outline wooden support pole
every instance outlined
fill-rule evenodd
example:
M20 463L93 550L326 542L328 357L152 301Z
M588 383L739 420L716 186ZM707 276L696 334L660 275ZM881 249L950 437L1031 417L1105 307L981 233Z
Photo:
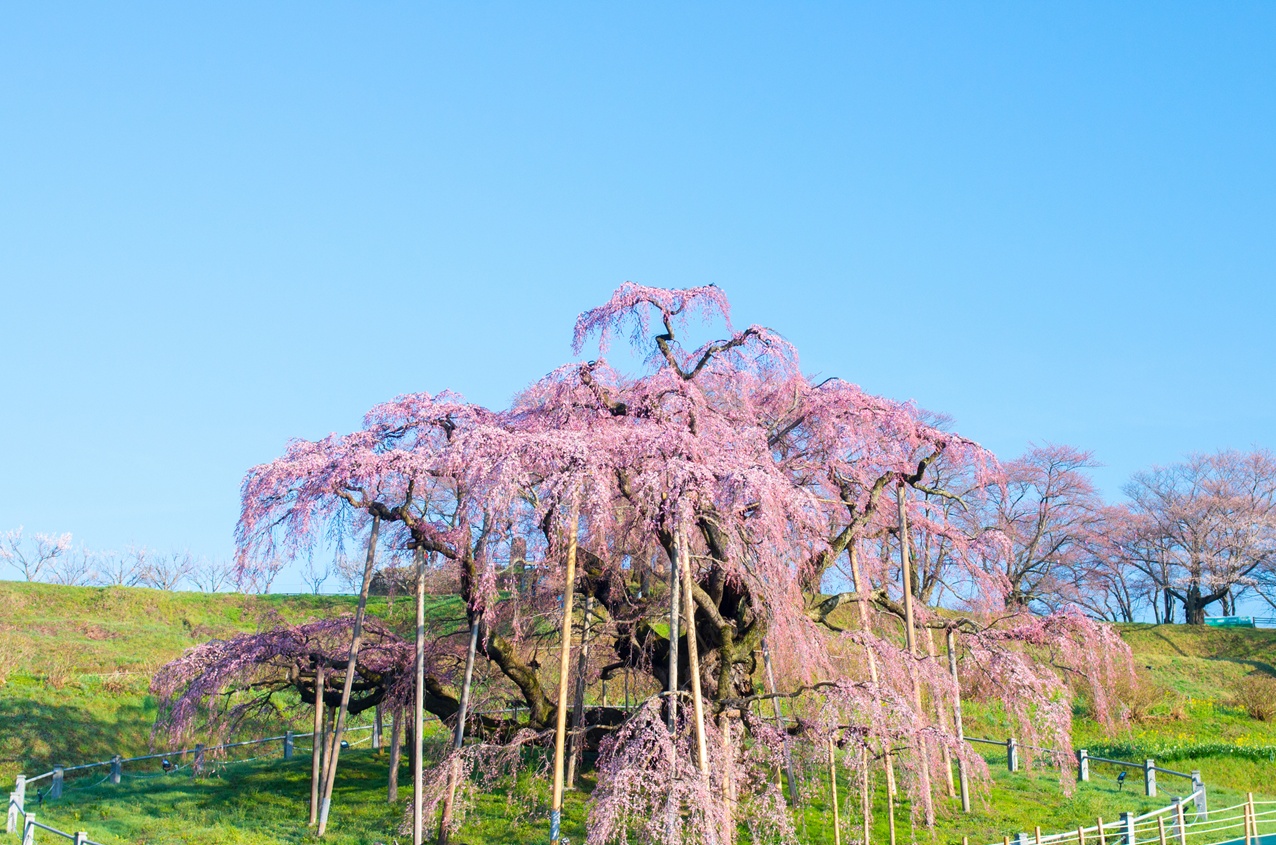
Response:
M362 641L362 629L375 562L375 553L380 524L380 516L373 515L368 544L362 583L354 620L350 647L341 699L337 710L330 756L325 762L322 794L317 831L319 837L325 835L340 754L342 739L356 672L357 661Z
M862 630L868 635L871 631L868 609L869 597L868 584L864 579L859 566L857 542L853 541L848 545L848 553L857 601ZM893 796L897 791L894 773L892 755L889 748L884 749L887 790ZM875 687L879 682L879 676L875 653L870 646L866 652L871 681Z
M828 761L833 812L834 838L834 845L841 845L840 816L837 782L835 747L833 739L831 735L827 740L828 748Z
M578 655L576 680L573 698L572 725L566 782L567 789L575 789L578 764L583 750L584 709L588 666L590 625L593 611L594 597L591 593L586 595L583 611L581 646Z
M678 540L675 532L673 555L670 558L669 581L670 605L669 629L668 686L668 716L670 733L676 732L677 724L677 698L680 687L678 677L679 664L680 622L680 576L678 564Z
M687 638L694 724L697 747L697 764L701 775L707 779L709 775L709 768L706 739L703 702L699 666L697 636L695 624L695 609L689 553L686 537L679 532L678 539L685 621L687 629Z
M870 819L871 815L870 774L868 746L864 745L861 749L861 757L862 775L860 788L862 824L861 822L862 845L870 845L871 831Z
M1179 845L1187 845L1187 837L1182 800L1176 803L1176 820Z
M316 657L315 674L315 684L314 715L312 739L312 763L309 825L317 824L318 814L320 782L325 739L324 708L323 692L325 683L324 672L324 664Z
M424 608L426 556L423 549L417 547L415 551L416 577L415 590L416 614L413 715L411 763L413 783L413 814L412 829L413 845L423 845L423 817L424 801L423 754L425 638L425 619Z
M476 614L471 622L464 676L453 740L453 751L455 755L463 746L478 635L480 624L480 616ZM448 783L441 812L438 839L438 845L448 845L449 832L451 827L456 790L461 776L461 761L458 756L454 756L450 764Z
M398 802L399 771L402 753L403 725L405 715L403 706L396 706L391 712L390 747L387 783L387 801L390 805Z
M1104 823L1102 817L1097 817L1097 834L1099 845L1106 845L1106 838L1104 830Z
M961 694L957 663L957 635L955 630L950 628L946 632L946 642L950 672L954 685L954 700L953 705L955 730L960 747L964 747L964 732L961 701ZM959 778L959 787L962 810L968 814L971 810L968 774L965 762L959 755L957 762Z
M550 827L552 845L559 845L561 838L561 815L564 781L565 734L567 725L568 691L572 629L572 611L577 550L578 516L577 506L573 505L569 534L567 538L566 565L561 635L559 686L556 717L555 748Z
M798 802L797 785L793 766L791 748L787 728L784 723L776 686L768 642L764 636L762 643L762 647L765 673L768 681L769 692L772 697L773 712L777 728L781 733L786 777L788 782L788 790L791 806L796 807Z
M1167 845L1164 818L1163 816L1157 816L1158 832L1158 839L1159 845Z

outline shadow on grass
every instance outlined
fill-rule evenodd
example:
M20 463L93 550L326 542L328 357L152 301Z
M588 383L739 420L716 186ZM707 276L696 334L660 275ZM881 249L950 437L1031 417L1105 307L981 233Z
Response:
M0 765L7 769L16 767L16 771L37 774L49 770L55 765L72 765L109 759L115 752L120 733L116 725L97 720L89 709L75 705L46 702L26 697L0 697ZM137 713L116 712L130 719L141 718L142 707L140 703L133 706L126 705L121 709Z

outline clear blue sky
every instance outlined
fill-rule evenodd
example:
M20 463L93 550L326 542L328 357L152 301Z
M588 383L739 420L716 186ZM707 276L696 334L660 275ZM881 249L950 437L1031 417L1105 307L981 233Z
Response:
M1094 449L1102 488L1115 497L1131 471L1196 450L1276 444L1273 320L1276 293L1276 4L1071 3L985 4L207 4L7 4L0 13L0 376L0 528L69 531L95 549L137 544L229 555L240 479L247 467L278 455L286 440L352 428L369 405L402 392L452 388L493 407L568 357L572 320L626 279L667 287L717 282L732 298L738 323L767 323L797 343L805 368L953 415L958 430L1011 457L1035 439Z

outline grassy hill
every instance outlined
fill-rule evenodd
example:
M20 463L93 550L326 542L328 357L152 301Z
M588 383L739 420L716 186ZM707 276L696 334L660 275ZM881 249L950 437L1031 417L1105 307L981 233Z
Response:
M8 790L15 774L47 771L51 766L146 753L156 706L146 688L155 669L192 645L217 637L354 611L350 597L205 595L134 588L77 588L0 581L0 789ZM1106 736L1079 705L1074 740L1100 754L1133 760L1151 757L1172 768L1202 770L1214 806L1243 799L1243 792L1276 793L1276 723L1256 721L1233 701L1233 688L1252 672L1276 673L1276 631L1246 631L1134 625L1120 628L1139 661L1141 684L1129 693L1140 717L1117 736ZM236 843L314 841L304 822L309 773L308 750L299 742L297 758L283 763L276 748L253 751L261 759L221 764L212 777L164 776L156 769L130 771L120 786L97 782L105 772L68 780L65 797L40 806L40 818L68 830L85 829L98 841ZM1113 767L1095 766L1093 780L1065 797L1053 770L1006 773L1004 753L990 746L987 758L996 782L971 817L945 806L936 835L937 841L981 843L1040 824L1047 832L1164 804L1166 798L1144 799L1137 770L1130 773L1132 787L1119 791ZM331 843L393 842L403 806L385 803L386 757L358 745L347 754L334 802ZM526 777L513 790L485 795L459 839L470 844L544 841L549 785ZM800 829L803 842L832 842L827 790L817 786L804 795ZM972 703L967 708L967 735L1004 738L1008 724L995 706ZM569 795L563 832L574 842L584 841L583 806L593 781L586 775L581 792ZM410 600L373 598L370 611L407 630L413 608ZM458 625L461 613L455 600L430 599L429 614L440 630ZM901 841L926 840L926 832L910 830L906 806L898 812ZM877 795L874 839L886 841L884 795ZM1163 776L1162 795L1184 794L1187 786ZM410 780L405 763L400 780Z

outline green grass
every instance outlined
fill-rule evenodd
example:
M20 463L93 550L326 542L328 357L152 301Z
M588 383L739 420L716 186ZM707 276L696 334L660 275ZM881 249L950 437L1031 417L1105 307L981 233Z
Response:
M350 597L202 595L129 588L71 588L0 581L0 782L6 790L17 772L45 772L52 766L147 753L156 705L146 689L156 667L206 639L353 611ZM1202 770L1213 807L1237 802L1248 792L1276 794L1276 725L1254 721L1230 701L1229 687L1251 671L1276 672L1276 631L1195 630L1177 626L1121 626L1142 673L1156 689L1139 721L1109 737L1079 707L1074 742L1099 754L1133 760L1152 757L1172 769ZM192 780L186 772L163 776L156 767L127 767L123 784L98 783L105 769L68 779L65 797L38 807L41 820L68 830L85 829L100 842L285 843L314 841L306 825L310 757L299 742L297 757L284 763L277 747L244 753L264 755L255 761L223 763L212 776ZM1140 771L1131 771L1125 792L1117 791L1114 768L1095 764L1092 781L1065 795L1053 770L1007 773L1004 755L989 746L990 788L976 797L974 814L964 816L951 800L941 807L933 841L987 843L1039 824L1049 832L1160 806L1189 788L1162 774L1160 799L1143 797ZM401 789L399 806L386 804L386 756L358 747L346 752L334 800L328 843L403 842L396 831L409 790ZM528 775L480 796L457 841L474 845L545 842L550 788L545 778ZM832 842L830 798L819 761L810 761L797 821L803 843ZM996 706L967 702L967 734L1001 739L1008 731L1006 719ZM593 774L587 771L580 790L567 795L563 831L575 844L584 840L584 809ZM369 609L407 634L413 609L410 600L373 598ZM439 631L460 631L460 604L446 598L430 600L430 616ZM858 792L841 782L844 830L858 839ZM910 825L910 807L897 807L898 841L930 841L930 833ZM874 796L874 841L887 841L885 795L878 789ZM405 787L410 779L405 761L400 778Z

